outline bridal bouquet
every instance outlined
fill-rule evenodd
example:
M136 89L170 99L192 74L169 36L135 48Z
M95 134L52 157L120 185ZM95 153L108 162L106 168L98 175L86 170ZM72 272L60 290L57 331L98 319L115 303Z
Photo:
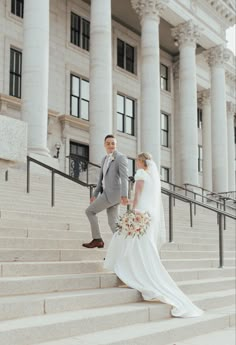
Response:
M119 234L124 234L126 239L129 236L133 237L137 236L139 238L145 234L148 227L149 227L151 219L150 214L147 212L133 211L128 211L119 217L116 228Z

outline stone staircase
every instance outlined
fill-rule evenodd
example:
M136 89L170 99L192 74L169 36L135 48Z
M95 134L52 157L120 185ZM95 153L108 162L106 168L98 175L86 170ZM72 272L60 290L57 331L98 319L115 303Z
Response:
M3 172L0 176L0 345L31 345L35 344L48 345L165 345L198 335L233 326L235 322L235 223L231 220L227 220L227 229L224 233L225 265L223 269L218 269L218 229L215 215L204 209L197 207L197 214L194 218L194 228L189 227L189 205L177 200L174 210L174 243L166 244L161 252L163 263L182 290L200 307L207 311L202 317L191 319L175 319L170 317L170 306L160 303L144 302L137 291L124 287L114 274L103 270L103 260L111 235L104 213L99 216L104 240L106 244L104 249L85 249L80 245L91 238L88 222L84 213L89 199L89 190L61 177L56 176L55 208L50 207L50 175L34 173L31 177L31 194L26 194L26 177L24 171L11 169L9 173L9 181L5 183ZM163 199L168 227L167 200L164 195Z

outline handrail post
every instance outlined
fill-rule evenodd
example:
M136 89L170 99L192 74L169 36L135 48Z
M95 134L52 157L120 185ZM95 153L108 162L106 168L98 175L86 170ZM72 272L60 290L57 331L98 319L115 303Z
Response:
M224 211L226 211L226 198L223 199L224 206L222 207L224 207ZM226 230L226 218L224 215L224 230Z
M8 170L6 170L5 173L5 180L7 183L8 179Z
M223 237L222 220L222 214L220 213L218 213L219 225L219 268L223 268L224 264L224 260L223 243Z
M30 191L30 160L28 156L27 157L27 193L31 192Z
M54 192L55 194L55 177L54 170L52 170L51 181L51 207L54 207L55 196Z
M173 199L173 206L175 206L175 196ZM175 184L173 187L173 191L175 192Z
M193 220L192 207L192 202L190 202L190 226L193 227Z
M87 184L89 184L89 180L88 182L89 178L89 161L87 165L87 170L86 174Z
M173 241L173 207L172 196L173 195L169 194L169 242L172 243Z
M196 204L194 202L194 214L196 217ZM196 193L194 193L194 200L196 200Z

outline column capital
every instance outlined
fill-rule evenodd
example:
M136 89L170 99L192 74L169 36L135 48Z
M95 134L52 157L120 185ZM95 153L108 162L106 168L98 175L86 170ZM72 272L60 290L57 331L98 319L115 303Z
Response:
M230 116L234 116L234 115L236 111L236 107L234 103L229 101L226 102L227 110L227 114L230 118Z
M205 105L210 104L210 89L205 89L201 91L198 91L197 95L199 104L201 105Z
M198 40L200 36L200 31L199 27L190 20L186 22L179 25L171 30L171 34L175 41L179 46L186 45L191 45L195 47Z
M164 9L166 8L169 1L170 0L131 0L131 4L133 8L142 20L145 16L150 16L158 20L159 20L159 18Z
M222 45L218 45L218 46L210 48L210 49L203 53L210 67L214 66L219 65L223 66L223 64L229 60L230 56L228 49L227 49Z

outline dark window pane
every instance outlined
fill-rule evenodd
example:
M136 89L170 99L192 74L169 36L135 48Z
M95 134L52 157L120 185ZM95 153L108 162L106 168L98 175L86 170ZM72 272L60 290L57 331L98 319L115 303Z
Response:
M126 45L126 70L132 73L134 73L134 48L131 46L127 44Z
M130 176L134 176L135 170L135 163L134 159L128 158L128 175Z
M83 20L82 34L83 38L83 46L82 44L83 49L84 49L88 51L89 51L89 47L90 33L90 25L89 21L88 21L84 19Z
M76 44L74 45L80 46L80 20L81 20L79 16L73 13L71 13L71 43Z
M11 0L11 12L17 16L23 18L24 6L24 0Z
M12 96L20 98L21 96L21 84L22 64L22 53L12 48L10 50L10 77L9 94Z
M125 52L124 47L124 42L118 39L117 42L117 65L122 68L124 68L124 56Z

